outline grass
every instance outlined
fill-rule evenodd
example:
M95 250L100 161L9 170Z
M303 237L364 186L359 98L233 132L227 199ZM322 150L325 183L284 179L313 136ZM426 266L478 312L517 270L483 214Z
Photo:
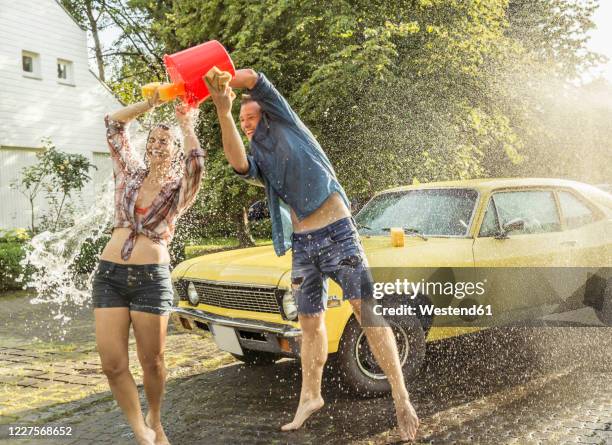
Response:
M17 299L27 297L34 297L36 293L31 290L15 290L13 291L4 291L0 292L0 298L8 300L11 299Z

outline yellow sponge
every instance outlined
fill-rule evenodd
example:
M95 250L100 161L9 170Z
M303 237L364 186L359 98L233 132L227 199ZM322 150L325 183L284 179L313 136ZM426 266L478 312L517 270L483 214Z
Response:
M232 79L232 75L226 71L222 71L214 65L205 75L211 87L218 91L223 91L227 87L229 83ZM236 97L235 93L232 91L230 92L232 100Z

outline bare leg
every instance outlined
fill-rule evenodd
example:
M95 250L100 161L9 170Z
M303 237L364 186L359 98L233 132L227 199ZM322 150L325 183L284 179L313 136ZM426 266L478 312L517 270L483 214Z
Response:
M154 445L155 432L144 424L137 388L128 366L128 342L130 322L130 316L128 308L118 308L94 308L95 325L97 349L100 355L103 371L108 379L109 385L114 396L126 417L135 435L137 443L143 445Z
M143 382L148 404L148 411L146 417L146 424L156 432L155 445L170 445L161 423L161 408L165 387L166 371L164 361L164 354L168 317L144 312L133 311L130 312L134 329L134 334L136 338L138 357L143 370Z
M327 337L324 319L324 313L313 316L298 315L302 331L301 350L302 384L299 405L295 414L293 421L281 427L282 431L287 431L299 429L308 418L314 413L323 407L324 401L321 395L321 387L323 370L327 357Z
M414 440L419 423L415 410L410 402L408 392L404 380L396 342L392 331L390 327L363 327L366 336L371 349L378 363L387 377L390 384L395 405L399 431L401 440ZM361 300L349 300L351 304L357 320L361 323Z

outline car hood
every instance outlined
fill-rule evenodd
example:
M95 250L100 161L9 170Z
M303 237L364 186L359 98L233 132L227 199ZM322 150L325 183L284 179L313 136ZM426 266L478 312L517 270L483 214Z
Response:
M173 272L173 278L190 277L205 280L239 283L245 283L289 287L291 264L291 251L280 257L276 256L272 245L258 247L233 250L206 255L188 260L178 265ZM417 238L406 238L404 248L395 248L391 246L389 236L374 236L370 237L362 237L362 242L371 267L431 266L440 263L439 253L451 247L458 240L451 238L429 238L428 242Z
M281 257L277 257L272 246L268 245L259 247L233 250L206 255L191 259L178 265L172 274L176 278L189 277L198 279L224 282L260 284L270 286L278 286L280 280L291 268L291 255L287 254Z

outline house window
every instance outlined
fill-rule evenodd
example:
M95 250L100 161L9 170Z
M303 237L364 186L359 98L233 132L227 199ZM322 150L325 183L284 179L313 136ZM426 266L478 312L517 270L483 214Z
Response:
M73 65L71 61L61 59L57 59L57 76L59 83L74 84L73 73Z
M40 78L40 58L39 54L33 52L27 51L22 51L22 67L23 75L29 77Z
M33 58L29 55L23 55L22 58L22 62L23 70L26 72L32 73L34 69L34 63Z

